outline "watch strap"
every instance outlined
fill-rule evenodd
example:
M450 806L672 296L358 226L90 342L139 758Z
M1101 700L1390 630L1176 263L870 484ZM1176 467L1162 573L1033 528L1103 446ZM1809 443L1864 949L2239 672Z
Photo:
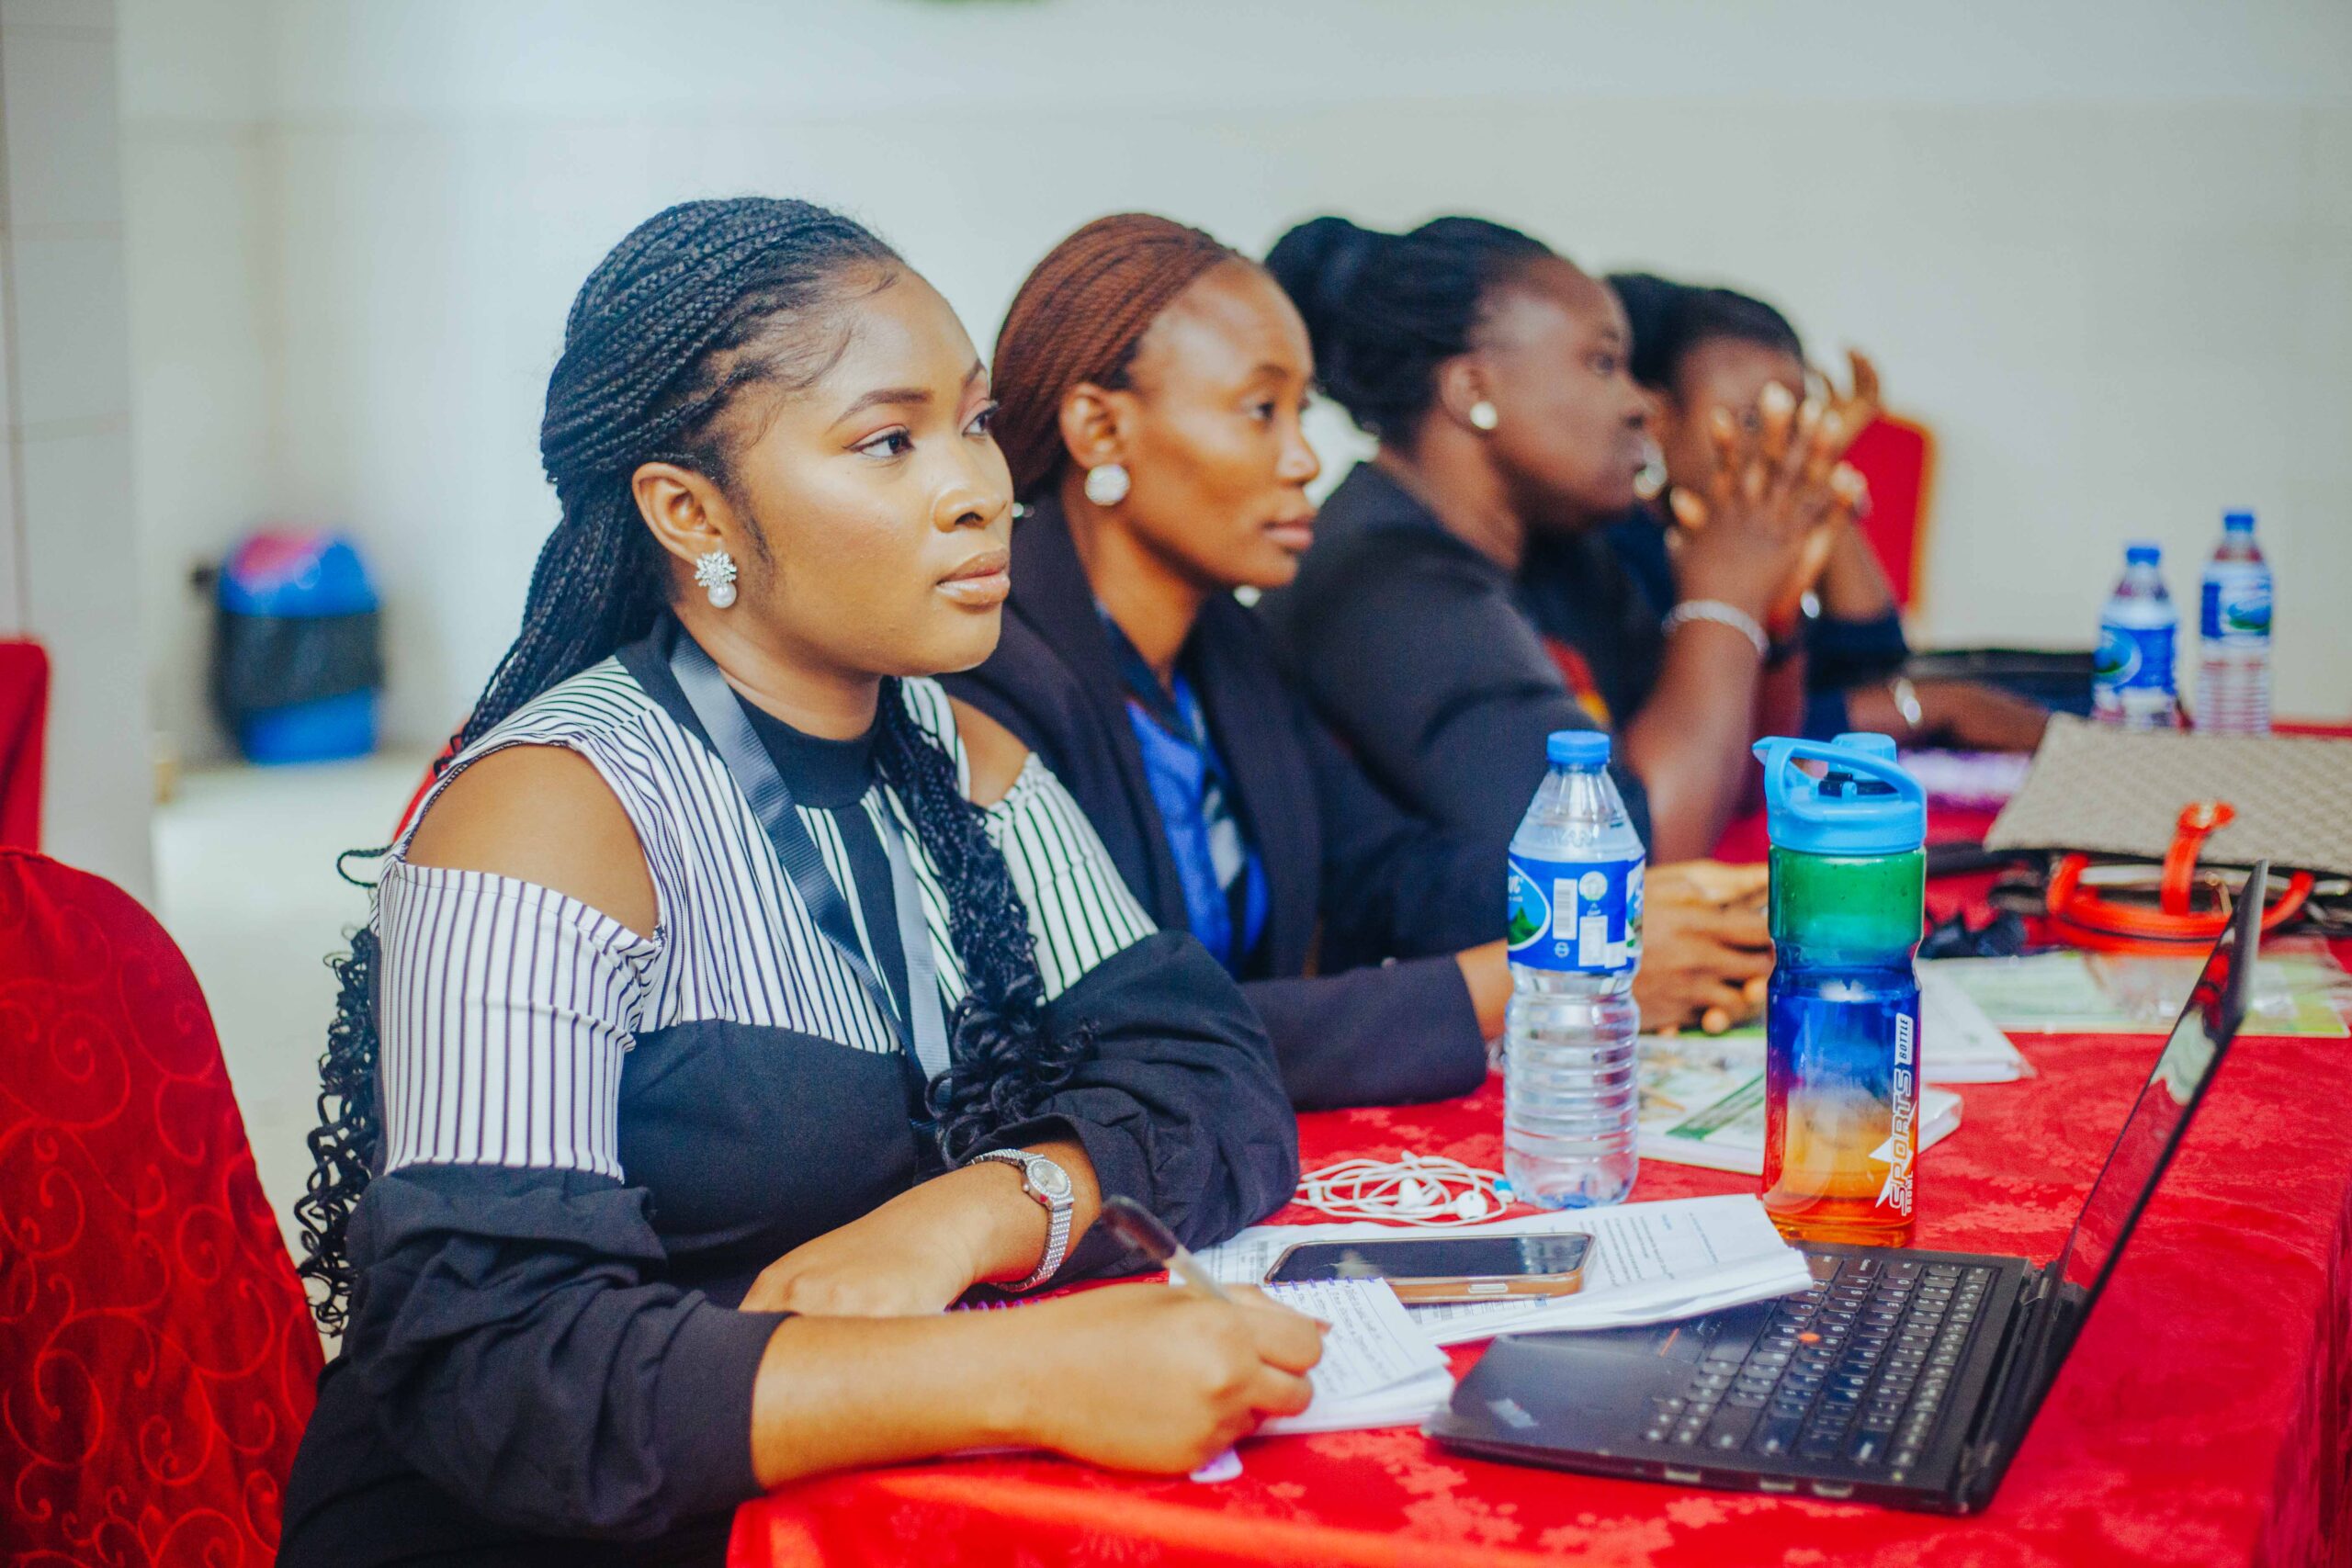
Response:
M999 1162L1013 1165L1022 1171L1024 1191L1047 1212L1048 1230L1046 1247L1037 1269L1024 1279L997 1287L1014 1293L1030 1290L1055 1276L1067 1258L1075 1200L1069 1189L1067 1172L1063 1173L1066 1191L1057 1199L1043 1191L1032 1178L1033 1165L1041 1164L1060 1168L1046 1156L1023 1150L988 1150L967 1163Z

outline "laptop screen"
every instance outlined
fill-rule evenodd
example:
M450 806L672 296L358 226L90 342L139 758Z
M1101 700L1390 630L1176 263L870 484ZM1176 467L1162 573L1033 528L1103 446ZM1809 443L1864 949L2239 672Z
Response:
M2235 917L2218 939L2146 1082L2142 1086L2052 1270L2058 1286L2004 1382L1988 1423L2006 1464L2037 1413L2184 1133L2245 1013L2256 953L2267 867L2258 864L2246 879Z
M2143 1086L2071 1232L2057 1273L2064 1284L2082 1293L2085 1312L2104 1283L2165 1167L2222 1053L2243 1021L2250 989L2264 892L2264 870L2258 867L2247 881L2236 915L2217 941L2147 1080Z

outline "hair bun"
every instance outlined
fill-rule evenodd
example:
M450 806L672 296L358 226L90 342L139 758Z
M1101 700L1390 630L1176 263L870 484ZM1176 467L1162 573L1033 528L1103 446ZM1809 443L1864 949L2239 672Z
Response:
M1287 294L1297 303L1312 328L1341 307L1363 268L1390 235L1363 227L1343 217L1326 214L1294 227L1278 241L1267 257L1266 265Z

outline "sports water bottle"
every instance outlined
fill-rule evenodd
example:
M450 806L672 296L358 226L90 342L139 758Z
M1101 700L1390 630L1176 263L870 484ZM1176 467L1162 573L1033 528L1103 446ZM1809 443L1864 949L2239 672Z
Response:
M2223 536L2206 566L2202 581L2199 676L2194 720L2198 730L2238 734L2267 734L2271 727L2270 646L2272 577L2254 536L2255 514L2243 511L2225 513Z
M2177 618L2161 576L2159 546L2143 542L2127 546L2125 571L2103 610L2093 674L2093 716L2102 721L2133 728L2175 728L2177 710L2175 662Z
M1630 1192L1637 1170L1636 1005L1630 995L1639 959L1645 852L1607 770L1611 743L1606 732L1565 729L1547 738L1548 771L1510 845L1508 947L1514 991L1507 1012L1505 1168L1515 1197L1554 1209L1616 1203Z
M1845 734L1831 743L1768 739L1754 749L1764 764L1770 850L1770 923L1776 948L1767 1012L1767 1128L1762 1201L1781 1232L1792 1239L1902 1247L1911 1239L1919 1063L1918 988L1912 963L1923 918L1926 807L1922 787L1895 763L1895 742L1882 734ZM1794 766L1800 759L1826 765L1817 781Z

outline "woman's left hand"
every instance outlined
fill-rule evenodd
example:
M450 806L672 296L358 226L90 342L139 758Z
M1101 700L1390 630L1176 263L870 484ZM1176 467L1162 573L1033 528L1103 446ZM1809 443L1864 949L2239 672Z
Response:
M745 1311L785 1311L815 1315L877 1317L929 1314L944 1310L985 1277L1009 1230L1034 1228L1033 1253L1043 1249L1045 1229L1044 1211L1022 1191L1020 1172L1006 1164L992 1163L954 1170L900 1194L860 1218L798 1247L764 1269L741 1304Z

